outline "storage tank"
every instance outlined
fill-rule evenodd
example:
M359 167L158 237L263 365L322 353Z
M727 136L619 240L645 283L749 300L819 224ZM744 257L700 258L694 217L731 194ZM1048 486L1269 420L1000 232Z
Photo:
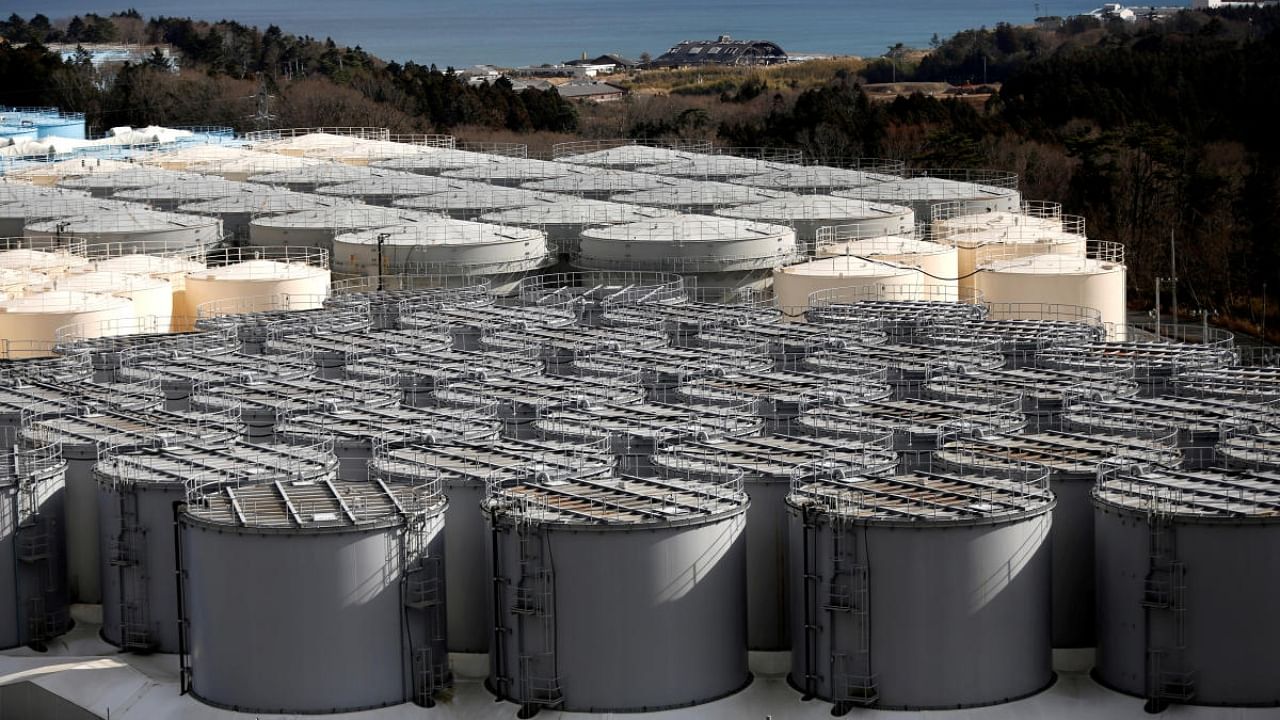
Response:
M397 170L424 175L439 175L447 171L489 166L509 161L514 158L527 158L527 146L512 144L489 144L484 152L464 149L439 149L432 152L403 157L372 161L370 167L386 170Z
M10 357L34 357L43 354L37 346L43 343L52 344L57 338L57 329L70 325L81 325L106 329L123 324L136 316L133 301L123 297L87 293L69 290L47 290L8 300L0 300L0 336L9 341L32 346L30 350L14 350Z
M1033 480L981 473L950 474L915 471L898 475L800 478L788 495L792 653L790 683L806 695L833 703L838 714L857 706L910 710L976 707L1008 702L1040 692L1054 682L1050 636L1050 532L1055 501L1043 472Z
M682 275L689 284L698 287L767 288L773 267L796 260L800 254L795 232L786 226L700 215L677 215L658 219L584 229L580 235L578 255L570 260L574 266L590 270L622 270L671 272Z
M501 427L496 417L496 405L485 408L413 408L398 406L376 407L343 407L323 412L308 413L291 416L280 423L276 435L284 442L304 445L317 442L331 442L340 463L339 477L344 480L357 481L370 479L369 468L376 445L385 444L399 447L414 444L426 445L489 442L498 439Z
M239 382L215 386L199 386L192 391L189 404L196 413L233 413L242 418L249 438L258 442L269 442L276 438L279 425L291 416L326 411L336 412L343 408L384 408L399 405L400 390L383 381L359 381L342 379L262 377L250 377Z
M67 461L65 538L67 547L67 571L72 602L101 603L99 534L96 484L91 470L104 452L199 442L211 444L230 441L240 435L242 428L225 417L196 418L160 411L139 412L86 407L81 414L39 419L21 432L22 443L29 448L60 444L63 458Z
M24 235L29 224L45 221L55 221L102 213L111 213L126 209L143 210L143 206L112 199L99 199L69 191L63 191L57 195L46 197L31 197L12 200L0 206L0 227L3 231L3 237L16 237ZM68 237L72 237L69 232L63 234Z
M203 316L196 323L197 329L207 331L227 331L233 333L241 343L241 350L248 354L262 354L266 341L300 333L314 333L322 329L338 333L352 333L365 331L373 327L373 320L368 303L357 303L326 307L323 299L308 295L284 296L274 295L233 299L204 308Z
M387 207L395 204L397 200L443 192L475 190L486 186L484 184L445 178L390 171L380 171L371 177L320 187L313 191L316 195L356 200L370 205Z
M834 441L821 438L766 435L759 437L744 437L704 440L690 438L660 447L652 459L656 473L710 483L727 482L741 474L750 500L744 531L747 563L748 648L758 651L787 651L791 646L788 587L790 580L786 505L785 501L792 479L832 473L879 475L892 472L898 458L877 442Z
M743 372L721 377L708 376L689 380L677 389L676 396L680 402L714 404L737 407L747 400L752 402L755 413L765 419L767 432L781 434L796 434L789 431L803 409L822 403L849 404L864 400L886 399L893 390L883 382L883 372L875 369L859 373L823 374L789 371Z
M655 402L676 402L675 394L682 383L701 377L748 372L765 372L774 368L774 363L765 344L759 344L754 350L681 347L633 348L603 351L577 358L572 363L572 371L578 376L603 379L639 376L639 383L645 388L648 399Z
M861 287L893 288L895 293L908 298L914 297L911 288L921 288L935 280L922 274L918 268L865 260L850 256L821 258L773 269L773 290L779 306L790 317L801 317L809 306L809 297L815 292L837 288Z
M171 332L175 293L169 281L159 277L102 270L73 274L50 283L50 288L62 291L111 296L128 299L132 304L132 317L148 320L155 332L166 333Z
M918 268L930 284L945 286L957 284L957 252L954 246L921 239L913 233L898 235L868 236L860 225L819 228L814 253L817 258L841 256L851 256L870 261L908 267Z
M774 148L717 148L712 154L696 153L661 164L639 167L639 171L672 177L706 180L726 181L735 178L755 176L769 172L798 169L803 154L797 150Z
M554 202L561 199L551 194L518 188L510 188L482 184L465 189L441 192L395 200L392 206L418 212L439 213L458 220L475 220L484 214Z
M585 325L598 324L605 309L638 304L680 304L688 301L684 280L681 276L669 273L625 271L588 271L584 272L558 273L526 277L519 285L517 294L521 304L532 305L559 304L572 301L580 310L580 322Z
M504 438L527 439L537 436L530 423L550 410L560 407L609 403L636 404L644 399L644 389L634 383L635 377L606 380L538 375L519 377L492 377L456 383L437 390L434 395L437 404L449 407L484 407L497 402L499 418L504 422Z
M869 185L849 190L836 191L837 195L881 203L889 203L911 207L922 220L931 217L931 208L938 203L950 203L954 206L963 207L966 213L997 211L1017 212L1023 203L1018 188L1018 175L1004 171L975 169L912 169L906 173L909 177L899 180Z
M1185 371L1173 379L1174 393L1183 397L1203 397L1271 400L1280 398L1280 367L1268 366L1235 365L1226 367Z
M744 399L739 405L704 405L646 402L635 404L612 405L607 403L589 407L566 407L550 409L533 422L533 428L544 439L567 443L601 443L615 456L622 471L631 474L652 472L650 458L662 444L688 439L708 441L759 435L763 427L763 419L752 415L749 401Z
M819 228L842 225L856 229L857 237L880 237L914 233L916 213L908 207L828 195L801 195L717 210L717 215L754 221L788 225L795 229L798 241L812 248L817 242Z
M171 322L171 330L178 332L190 331L194 326L194 318L185 315L190 308L186 295L186 278L189 274L203 270L206 266L203 261L184 257L169 257L138 253L118 255L94 260L93 265L97 271L115 275L124 274L161 280L167 283L170 294L170 306L168 312Z
M763 202L776 199L794 197L794 193L721 182L689 180L674 178L662 178L663 182L652 187L620 192L609 198L616 202L671 209L683 213L710 214L719 209Z
M451 681L444 641L443 515L446 503L437 485L294 481L212 489L190 498L181 517L182 614L185 622L191 694L206 704L239 712L284 713L352 712L413 702L426 707Z
M802 368L804 359L822 350L881 345L886 344L887 336L874 325L849 323L836 327L803 322L783 323L771 321L703 330L695 342L696 347L708 347L753 352L762 344L766 345L770 354L774 359L776 369L790 371Z
M25 234L35 237L57 238L67 235L83 238L87 243L111 243L145 252L147 244L166 243L173 247L194 250L214 247L224 239L221 221L212 217L162 212L140 208L111 211L80 216L68 216L55 220L33 222L26 225Z
M201 202L191 201L178 207L177 212L215 217L222 221L226 235L237 240L248 240L250 233L250 225L255 219L266 216L283 215L306 211L343 206L348 202L338 198L329 198L303 193L270 189L266 191L240 193Z
M430 328L407 330L382 330L364 329L353 332L331 331L321 325L313 333L295 332L268 338L263 349L267 355L288 355L311 358L322 378L343 378L345 366L367 357L395 354L401 348L411 348L417 352L439 353L452 347L452 339L446 329Z
M809 295L809 307L803 315L809 322L839 327L849 324L861 326L871 323L881 328L890 337L911 337L921 335L925 329L937 323L958 322L985 317L987 310L980 297L971 292L961 290L953 285L927 284L921 287L902 288L869 286L825 289Z
M1125 331L1133 335L1131 339L1089 343L1082 345L1048 348L1037 355L1037 364L1042 367L1099 372L1128 372L1138 383L1142 397L1158 397L1169 394L1176 388L1176 379L1185 373L1196 371L1214 372L1237 363L1232 332L1214 328L1198 329L1195 340L1181 341L1176 337L1150 335L1141 328L1130 327ZM1198 336L1203 332L1208 336L1203 339ZM1178 331L1177 326L1167 331Z
M481 164L459 169L447 170L440 173L442 177L473 181L508 187L519 187L530 182L558 178L583 172L582 168L570 164L525 158L504 158L500 162Z
M828 165L808 165L798 168L775 171L757 175L732 179L733 183L754 187L795 192L805 194L822 194L884 182L900 180L904 169L903 161L878 158L855 158L838 166Z
M516 480L536 471L555 481L574 477L586 481L608 479L614 470L614 458L592 447L559 445L545 442L503 439L496 442L476 443L398 445L394 443L376 443L369 467L369 481L397 484L421 482L425 479L440 479L449 503L445 518L445 559L448 618L448 651L464 653L488 653L493 632L493 614L477 599L487 597L493 582L490 569L485 562L487 535L481 504L485 496L487 482Z
M544 361L547 374L555 376L572 376L572 364L575 360L600 352L632 348L636 349L665 347L668 343L666 335L659 330L634 328L569 326L557 327L496 326L485 330L481 339L481 347L486 350L507 353L538 352Z
M0 648L9 649L25 645L43 650L47 642L71 629L66 571L66 545L63 539L66 527L64 482L67 468L57 445L13 446L14 433L6 427L0 449L3 464L0 468L0 572L6 580L0 595Z
M1090 648L1095 646L1094 522L1090 494L1100 472L1125 467L1177 468L1181 463L1173 431L1155 430L1139 438L1057 431L1044 431L1023 435L978 435L941 444L933 456L933 468L955 472L976 468L991 474L1007 473L1014 480L1028 462L1049 469L1049 487L1057 501L1050 535L1052 563L1052 643L1055 648Z
M488 686L498 697L519 704L527 717L540 708L577 712L649 711L701 704L733 694L751 682L747 666L745 555L743 532L748 501L740 477L716 483L623 476L591 483L569 478L559 482L534 475L489 483L484 509L490 530L489 552L494 571L492 606L495 624Z
M555 178L531 181L523 184L523 188L534 191L563 194L598 200L606 200L615 195L641 191L670 185L672 180L660 176L617 169L592 168L591 170Z
M491 278L491 291L498 295L509 294L523 275L555 264L556 256L544 233L530 228L451 219L437 216L417 223L376 228L337 235L333 241L334 272L347 275L433 274Z
M415 408L431 408L434 404L433 392L456 382L496 376L533 376L542 374L543 363L540 357L523 353L498 353L454 350L442 351L426 351L405 348L390 354L367 356L347 365L345 369L346 377L358 380L376 380L393 384L399 387L403 394L402 403Z
M1026 368L987 370L974 374L950 371L933 376L924 386L923 394L929 398L977 401L998 401L1002 399L1017 399L1032 431L1062 429L1061 413L1079 397L1114 399L1132 398L1138 394L1138 385L1133 381L1132 372L1112 371L1053 370L1037 367Z
M110 454L96 464L92 473L97 484L98 529L100 534L102 593L102 638L124 651L175 653L181 652L179 602L174 581L177 566L174 541L175 504L184 502L187 486L216 487L223 483L231 485L298 481L323 482L335 478L337 465L330 446L320 443L311 446L259 445L236 442L220 446L187 445Z
M1006 367L1013 368L1034 366L1040 354L1055 348L1079 346L1106 340L1107 329L1101 320L1101 313L1095 309L1072 306L1021 303L1016 305L990 304L988 317L982 319L940 322L923 331L929 336L936 338L966 338L970 341L983 340L999 344L1000 352L1006 357Z
M634 304L608 308L602 318L604 325L627 327L653 327L657 325L667 332L675 347L695 347L700 333L714 329L730 329L747 325L775 323L781 321L781 313L768 301L751 302L732 304L701 301L692 301L678 304Z
M154 168L131 166L114 172L96 172L60 180L57 185L61 189L84 191L98 198L110 197L121 191L182 182L199 181L201 176L191 173L180 173Z
M12 271L21 273L34 272L50 277L58 277L68 273L83 270L90 264L86 256L86 243L81 239L70 236L55 238L20 236L0 238L0 270Z
M176 182L153 185L146 187L119 191L112 196L117 199L143 204L157 210L175 212L183 204L205 202L235 195L256 193L269 194L274 190L255 184L229 181L221 178L201 176L198 178L186 178Z
M401 316L399 325L405 329L444 330L451 335L454 349L468 351L483 350L483 338L497 331L509 329L516 330L534 328L544 329L557 328L571 328L577 324L577 315L572 303L562 302L534 306L479 304L424 306ZM518 353L538 357L540 352Z
M625 204L579 198L565 197L544 203L487 213L479 218L485 222L539 229L547 234L548 242L556 247L562 257L571 258L578 252L580 233L591 227L649 221L674 216L674 212L663 209L639 207Z
M344 233L432 220L429 216L414 211L366 205L341 205L312 209L286 214L257 217L249 225L249 244L257 246L286 246L309 247L332 250L334 237Z
M118 376L121 382L130 384L146 381L158 382L165 399L165 408L172 411L189 411L190 397L196 387L212 387L262 378L298 379L310 377L316 371L312 357L301 355L250 355L238 352L221 354L211 354L195 351L172 350L158 353L126 353Z
M816 350L801 361L801 367L810 372L837 375L848 373L865 373L867 368L882 369L884 379L893 388L894 396L900 399L921 397L925 385L935 376L945 372L975 375L981 377L983 373L1003 367L1004 359L997 342L955 336L939 339L922 337L905 339L901 342L885 343L873 346Z
M710 152L713 148L710 142L686 141L675 143L657 143L627 139L602 139L564 142L553 145L552 154L556 161L591 167L633 170L639 167L676 162L691 159L697 154Z
M277 306L298 310L320 307L328 292L330 278L328 251L306 247L251 247L247 248L229 248L211 253L207 260L207 269L189 274L186 279L186 307L183 315L195 318L211 317L221 314L228 303L249 298L279 298L282 304Z
M1280 677L1276 657L1280 642L1280 625L1274 622L1274 583L1280 575L1280 553L1276 553L1276 508L1280 501L1280 477L1268 472L1214 470L1183 472L1152 468L1142 471L1121 469L1101 475L1093 492L1097 578L1098 650L1094 678L1109 688L1147 699L1146 710L1157 713L1171 704L1223 706L1275 706L1280 704Z
M1017 251L1007 252L999 246L979 258L977 266L976 286L987 302L995 303L1019 303L1032 302L1093 308L1100 312L1102 322L1113 328L1112 337L1123 340L1127 316L1125 288L1126 274L1123 246L1116 243L1096 242L1087 254L1045 254L1018 256Z

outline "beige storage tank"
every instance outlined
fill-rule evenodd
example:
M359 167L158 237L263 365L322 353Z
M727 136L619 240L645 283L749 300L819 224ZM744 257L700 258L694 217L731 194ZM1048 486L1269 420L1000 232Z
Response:
M194 317L188 316L189 309L186 297L186 279L188 275L205 269L205 262L183 257L171 257L143 254L128 254L96 260L93 266L99 271L114 273L125 273L161 279L168 282L171 295L170 319L172 332L185 332L194 328Z
M23 297L0 301L0 337L17 345L51 346L57 338L57 328L72 325L108 330L113 327L127 327L134 316L132 301L125 298L66 290L51 290L29 294ZM30 357L46 354L37 350L15 350L9 357Z
M0 240L0 269L4 270L36 272L49 277L57 277L88 267L89 261L80 254L62 249L40 249L28 247L14 247L6 249L4 243ZM83 249L83 242L78 246Z
M23 296L32 288L39 288L49 281L49 277L45 274L29 270L0 268L0 292L4 299Z
M1024 254L1007 246L988 247L978 260L977 288L988 303L1035 303L1065 305L1093 308L1101 313L1101 321L1109 328L1109 339L1122 339L1126 322L1126 271L1123 246L1117 243L1094 242L1088 251L1075 254Z
M331 280L328 251L312 248L287 247L267 248L251 247L220 250L207 256L208 268L188 275L186 279L186 304L183 316L198 318L220 314L219 307L233 307L237 300L248 298L278 298L283 309L301 310L321 307L328 293ZM278 309L265 306L259 310Z
M922 239L911 233L870 237L863 235L858 226L836 226L819 229L815 253L816 258L848 256L918 268L926 275L926 282L937 285L955 286L957 275L957 250L954 246Z
M870 286L904 288L896 294L912 300L910 287L920 287L923 292L927 278L914 268L896 266L886 263L868 261L849 256L840 256L815 259L807 262L773 269L773 289L778 306L783 309L785 317L801 318L808 305L808 297L813 292L835 288Z
M1021 212L986 212L935 220L932 227L935 239L955 246L957 253L957 268L961 286L977 287L975 273L980 259L1000 254L1015 254L1019 256L1042 254L1084 255L1087 250L1087 240L1084 217L1024 208Z
M835 225L861 228L867 236L874 237L914 232L916 215L911 208L830 195L802 195L718 210L714 213L721 216L792 226L795 230L798 241L810 247L816 243L818 229Z
M134 318L146 320L148 325L155 328L155 332L171 332L174 293L172 285L168 281L158 277L101 270L69 275L54 281L52 289L110 295L126 298L133 302Z

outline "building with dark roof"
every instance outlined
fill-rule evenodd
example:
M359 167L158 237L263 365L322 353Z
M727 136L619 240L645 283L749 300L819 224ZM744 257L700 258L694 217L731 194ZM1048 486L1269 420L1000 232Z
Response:
M626 90L620 87L603 82L572 82L556 86L557 91L564 99L603 102L621 99L626 94Z
M749 65L785 63L788 59L786 52L778 45L770 41L752 40L735 40L727 35L722 35L715 40L683 41L650 63L651 67L673 67L697 65Z

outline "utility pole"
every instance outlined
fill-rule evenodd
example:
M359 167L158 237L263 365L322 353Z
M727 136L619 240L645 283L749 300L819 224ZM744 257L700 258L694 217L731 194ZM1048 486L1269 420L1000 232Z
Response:
M252 120L259 129L270 129L272 121L277 117L270 112L270 101L275 97L268 93L265 77L260 77L257 91L254 95L244 98L255 101L255 114L247 116L247 119Z
M1265 343L1266 337L1267 311L1267 284L1263 282L1263 298L1261 330L1261 338Z
M1157 277L1155 280L1155 329L1157 338L1161 337L1161 298L1160 287L1162 278Z
M377 242L378 280L378 284L377 291L384 291L384 242L391 237L389 233L379 233L376 238Z

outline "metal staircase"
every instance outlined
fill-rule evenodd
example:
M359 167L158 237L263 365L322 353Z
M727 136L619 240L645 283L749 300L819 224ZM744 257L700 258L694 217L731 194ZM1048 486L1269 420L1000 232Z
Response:
M116 569L118 582L120 646L123 651L134 652L148 652L154 649L155 639L150 627L147 565L145 561L146 531L140 525L138 513L138 498L136 493L121 491L118 502L120 530L108 549L109 564Z
M531 715L539 709L560 707L564 701L556 656L555 581L552 567L547 558L545 534L535 524L520 522L516 528L519 551L519 575L514 585L509 611L517 619L515 628L518 656L518 678L519 698L525 715Z
M1176 559L1176 534L1167 515L1157 508L1148 514L1148 571L1144 581L1142 604L1145 616L1145 657L1146 673L1145 684L1148 709L1158 712L1172 703L1187 703L1195 698L1195 672L1187 666L1186 619L1186 565Z
M421 615L425 635L418 641L410 630L408 636L414 703L420 706L432 707L434 695L452 684L447 652L443 651L445 629L444 624L443 572L440 559L429 555L426 547L427 537L424 524L419 522L406 530L400 562L404 570L402 577L402 602L407 609Z
M853 527L837 522L832 525L831 572L824 608L829 614L831 654L830 661L832 700L836 705L873 705L878 699L878 687L876 677L871 671L871 644L869 574L867 565L858 560L857 537ZM852 627L852 646L847 646L848 634L835 632L838 616L845 616Z

